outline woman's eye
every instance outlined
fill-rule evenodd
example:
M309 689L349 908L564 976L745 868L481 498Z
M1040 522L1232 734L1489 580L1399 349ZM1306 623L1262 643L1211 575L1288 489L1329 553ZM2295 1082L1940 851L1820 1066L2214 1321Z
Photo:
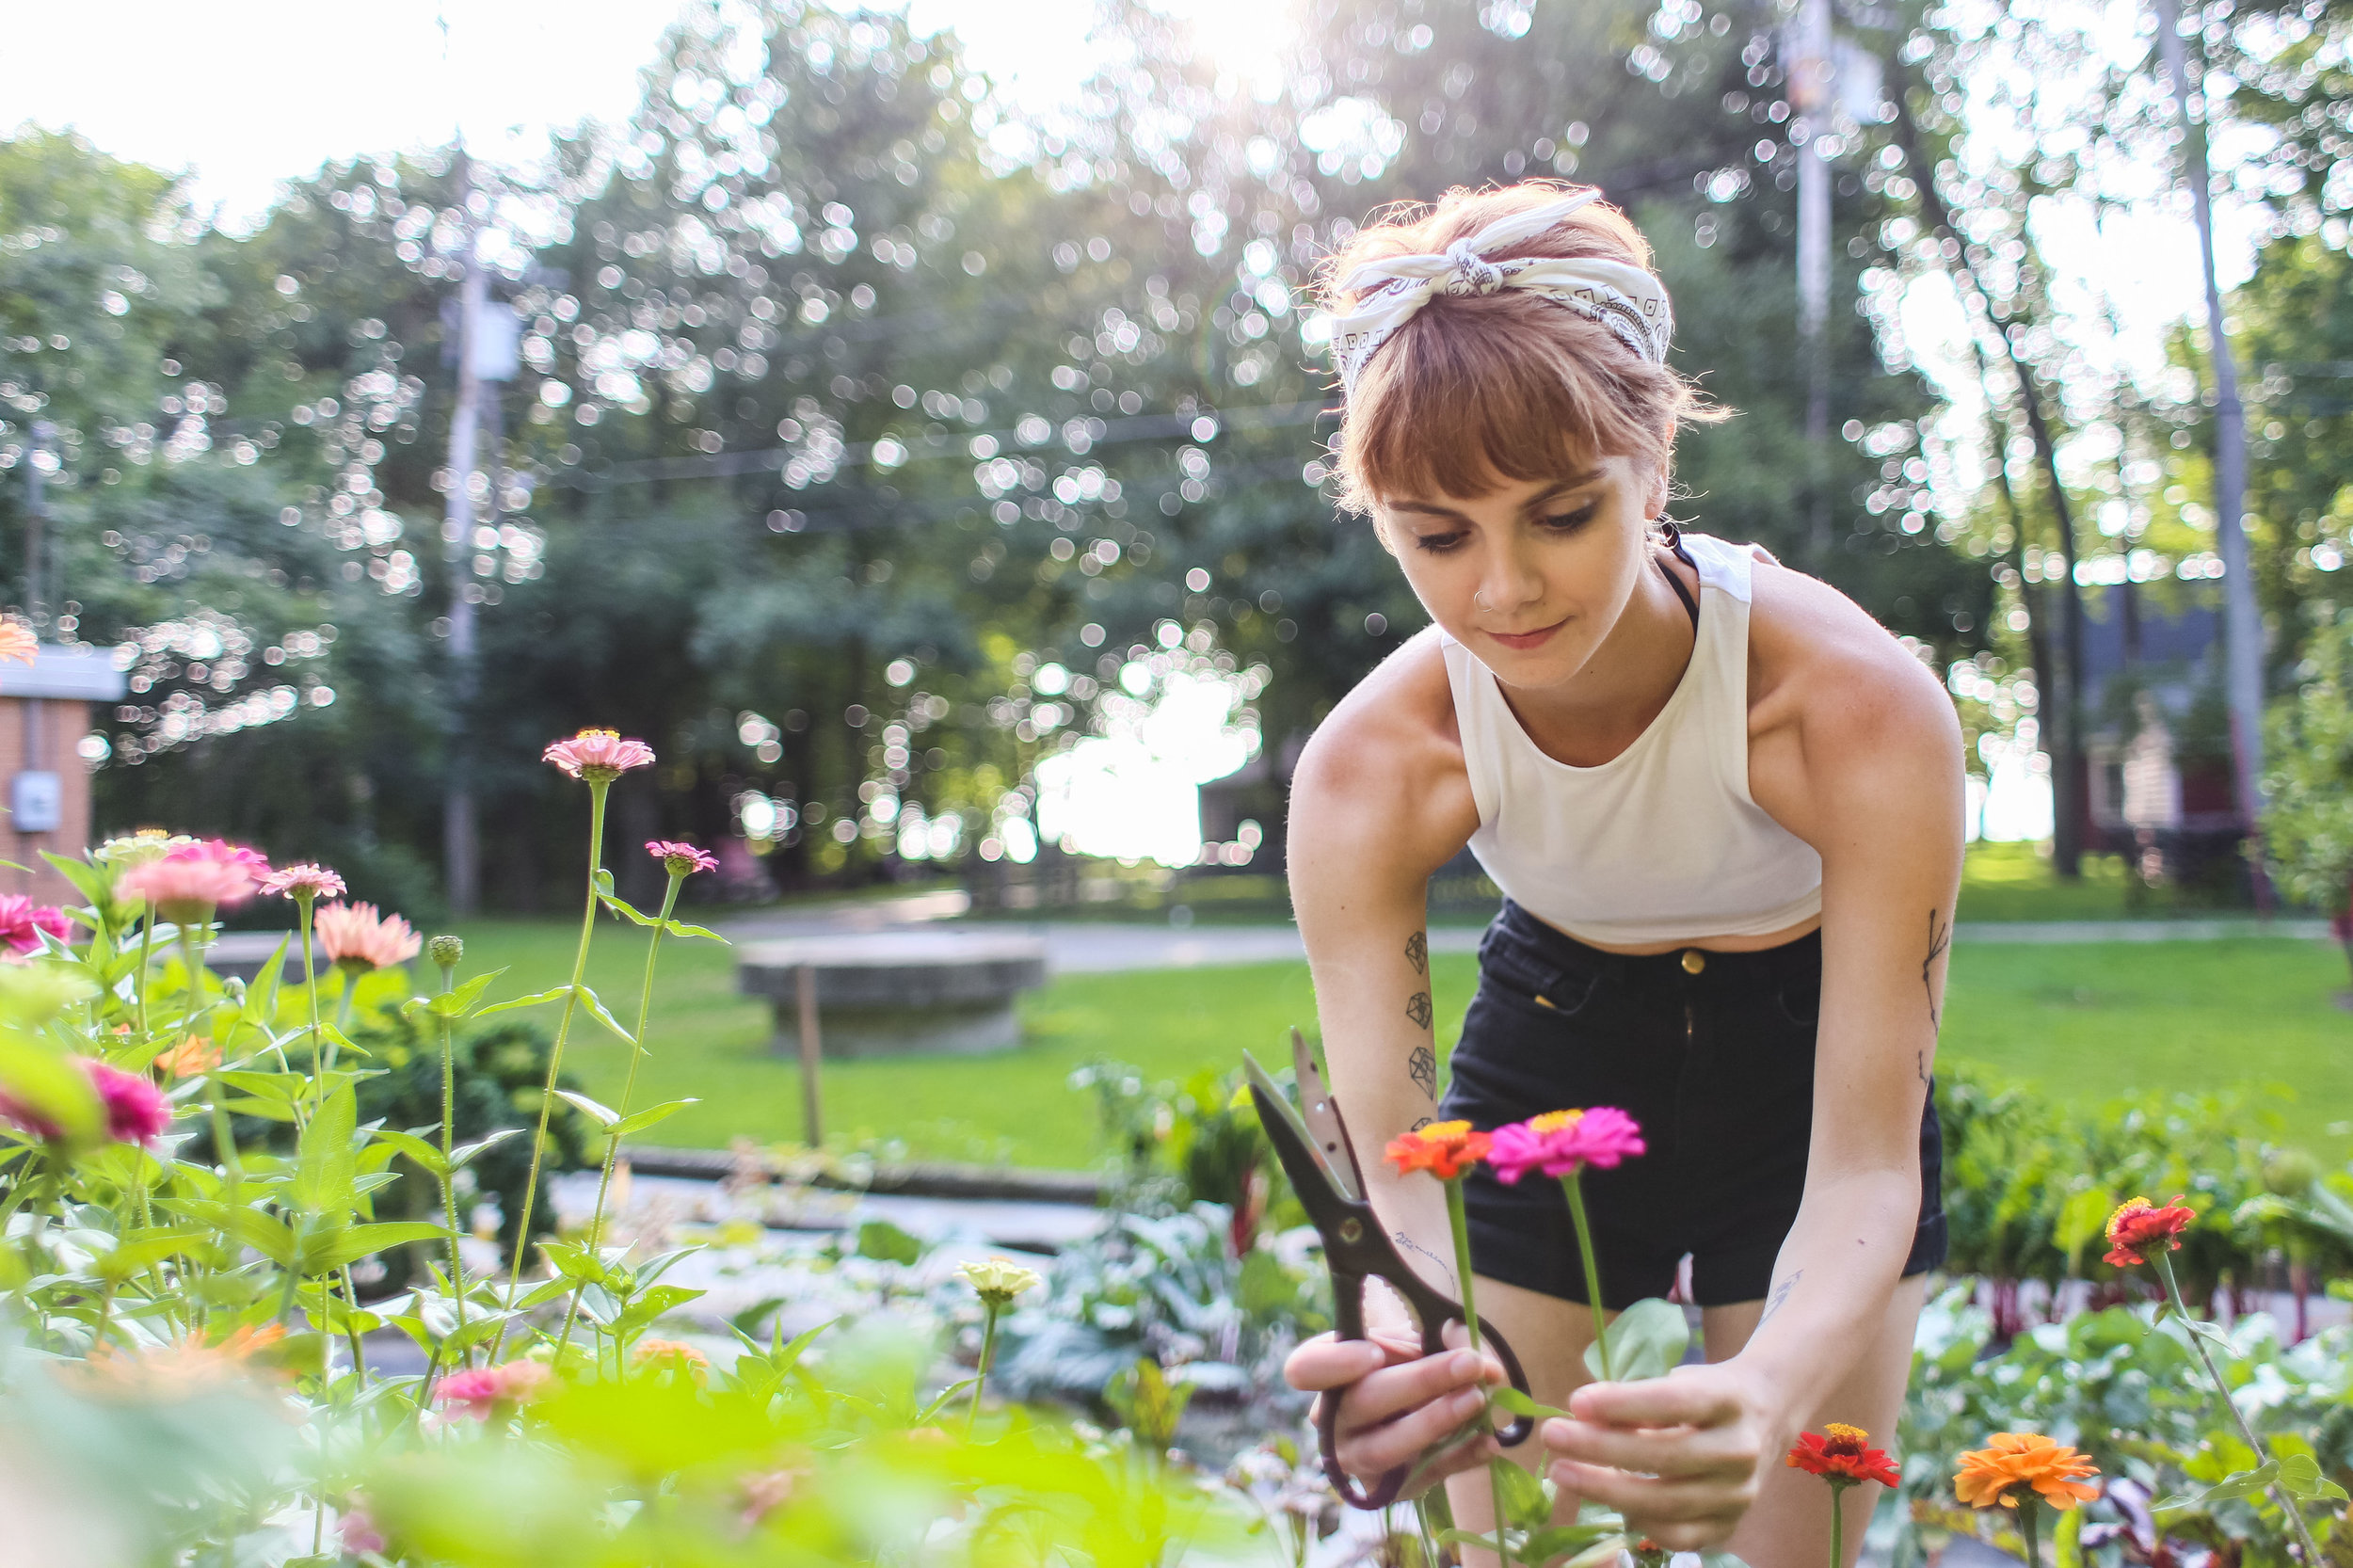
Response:
M1465 531L1453 531L1449 533L1414 536L1414 542L1419 550L1435 553L1444 553L1456 549L1467 536Z
M1541 520L1543 526L1563 532L1572 531L1589 522L1596 515L1597 505L1589 504L1573 512L1546 517Z

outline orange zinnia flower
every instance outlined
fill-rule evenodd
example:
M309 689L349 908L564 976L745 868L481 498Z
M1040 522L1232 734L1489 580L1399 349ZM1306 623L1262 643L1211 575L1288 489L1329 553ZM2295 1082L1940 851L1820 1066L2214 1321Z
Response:
M2017 1507L2017 1500L2009 1495L2013 1487L2027 1486L2052 1506L2063 1512L2099 1495L2099 1489L2077 1479L2099 1474L2085 1454L2041 1434L2000 1432L1992 1435L1985 1449L1962 1453L1954 1484L1960 1500L1973 1507Z
M2194 1210L2184 1206L2183 1194L2176 1194L2170 1206L2157 1207L2137 1196L2119 1207L2108 1220L2105 1233L2112 1247L2103 1260L2119 1267L2146 1263L2145 1251L2179 1249L2179 1236L2196 1217Z
M1822 1435L1804 1432L1786 1454L1786 1464L1822 1478L1837 1488L1865 1480L1893 1487L1900 1480L1885 1451L1867 1446L1867 1431L1841 1423L1828 1423Z
M1444 1180L1454 1180L1485 1156L1494 1143L1491 1134L1473 1130L1467 1121L1433 1122L1392 1140L1386 1146L1385 1157L1401 1175L1425 1170Z
M222 1059L221 1052L207 1036L197 1035L188 1037L154 1057L152 1064L154 1068L174 1078L194 1076L218 1066Z

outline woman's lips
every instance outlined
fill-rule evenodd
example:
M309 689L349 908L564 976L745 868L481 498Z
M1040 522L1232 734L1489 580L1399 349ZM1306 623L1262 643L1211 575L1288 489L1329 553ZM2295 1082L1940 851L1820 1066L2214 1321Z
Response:
M1492 632L1485 633L1504 647L1516 650L1529 650L1540 647L1568 623L1565 616L1561 621L1534 631L1517 633Z

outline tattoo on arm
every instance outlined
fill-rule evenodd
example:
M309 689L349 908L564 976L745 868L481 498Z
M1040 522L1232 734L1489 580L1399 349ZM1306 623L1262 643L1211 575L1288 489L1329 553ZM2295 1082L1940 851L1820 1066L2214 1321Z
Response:
M1458 1284L1452 1267L1436 1254L1416 1240L1405 1231L1400 1230L1394 1233L1392 1240L1401 1247L1419 1255L1434 1265L1449 1289L1457 1288Z
M1803 1270L1795 1271L1788 1278L1775 1286L1758 1322L1760 1329L1785 1303L1802 1277Z
M1433 1012L1429 992L1417 992L1410 997L1405 1005L1405 1015L1417 1028L1426 1029L1431 1026Z
M1949 920L1945 921L1940 929L1938 910L1931 909L1929 914L1929 947L1921 970L1932 1031L1940 1027L1940 1013L1933 973L1934 965L1948 950L1952 936L1952 927Z
M1433 1049L1426 1046L1417 1046L1410 1055L1408 1064L1409 1076L1425 1096L1434 1101L1436 1095L1436 1064Z
M1428 952L1426 934L1422 932L1416 932L1409 937L1404 949L1404 955L1417 976L1426 973Z

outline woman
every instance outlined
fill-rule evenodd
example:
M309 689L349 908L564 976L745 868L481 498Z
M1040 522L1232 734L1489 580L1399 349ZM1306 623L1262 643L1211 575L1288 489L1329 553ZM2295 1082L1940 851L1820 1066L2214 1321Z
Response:
M1687 1284L1704 1313L1707 1363L1647 1384L1589 1384L1581 1362L1594 1327L1558 1184L1472 1179L1466 1191L1479 1308L1516 1348L1539 1400L1569 1410L1512 1456L1560 1481L1563 1521L1587 1497L1672 1549L1721 1545L1760 1568L1818 1564L1828 1548L1830 1490L1781 1461L1798 1432L1834 1419L1891 1433L1901 1403L1925 1272L1945 1256L1935 1120L1927 1101L1961 846L1962 754L1955 714L1936 678L1844 595L1751 549L1677 534L1664 520L1677 424L1714 414L1664 362L1672 313L1640 233L1593 192L1531 184L1446 199L1360 232L1334 262L1327 296L1347 403L1336 454L1347 507L1369 515L1433 621L1342 700L1305 750L1293 782L1289 871L1335 1086L1363 1149L1436 1117L1489 1128L1553 1109L1615 1104L1643 1124L1648 1154L1584 1179L1609 1309ZM1364 1342L1310 1341L1289 1363L1291 1383L1339 1399L1342 1466L1376 1477L1458 1429L1499 1373L1462 1351L1426 1358L1403 1330ZM1440 1104L1425 929L1426 881L1467 843L1505 894ZM1373 1202L1416 1267L1458 1294L1439 1185L1369 1170ZM1487 1445L1456 1458L1451 1504L1465 1528L1488 1528ZM1878 1489L1847 1494L1850 1563Z

